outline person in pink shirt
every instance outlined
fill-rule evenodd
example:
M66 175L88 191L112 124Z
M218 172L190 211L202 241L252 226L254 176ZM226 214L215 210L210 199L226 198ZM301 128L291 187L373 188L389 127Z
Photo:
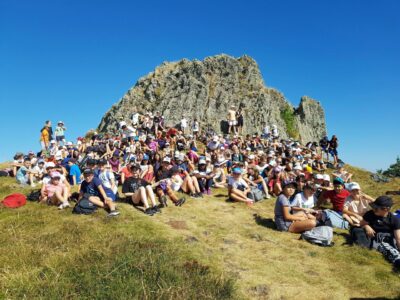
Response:
M49 205L57 205L59 209L63 209L69 207L68 198L69 194L68 189L65 184L60 181L62 175L58 172L52 172L50 176L51 177L50 181L42 186L40 200L39 198L40 203L46 203Z

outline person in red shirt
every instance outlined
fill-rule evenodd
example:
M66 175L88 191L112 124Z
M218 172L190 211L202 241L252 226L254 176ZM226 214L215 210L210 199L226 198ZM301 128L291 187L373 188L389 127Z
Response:
M350 192L345 189L344 188L344 181L340 178L335 178L333 181L333 185L334 189L326 191L323 193L321 195L317 205L319 207L323 203L327 201L328 199L332 206L332 210L333 210L337 212L342 213L345 201L348 196L350 196Z
M135 161L133 160L124 167L122 168L120 172L121 174L121 184L124 184L125 180L128 178L132 177L133 175L131 168L132 165L135 165Z
M327 209L322 212L320 219L325 224L336 228L345 229L349 229L349 223L344 219L342 214L346 198L350 195L350 192L344 189L344 181L340 178L335 178L333 181L333 185L334 189L323 192L318 200L317 207L319 207L328 200L332 205L332 209Z

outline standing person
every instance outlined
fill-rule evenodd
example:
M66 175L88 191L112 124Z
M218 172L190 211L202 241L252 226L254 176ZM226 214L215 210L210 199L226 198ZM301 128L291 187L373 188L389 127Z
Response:
M182 116L180 123L181 130L184 136L186 134L187 122L187 118L186 120L185 116Z
M228 123L229 127L228 128L228 134L230 134L233 129L233 133L236 134L236 127L237 123L236 116L235 106L233 105L231 105L230 109L228 111Z
M195 141L198 137L200 133L200 126L198 121L197 118L193 118L195 119L193 120L191 128L192 128L192 133L194 137L194 139Z
M132 125L135 127L137 127L139 124L140 115L139 114L136 110L135 108L132 114Z
M324 152L326 155L326 160L329 161L329 141L328 136L324 136L320 141L319 144L321 148L321 156L323 160L324 158Z
M41 132L40 138L41 146L42 150L48 150L50 141L52 138L52 134L51 123L50 121L46 121L44 126L41 130L40 132Z
M161 125L162 119L162 117L159 111L158 110L153 118L154 130L155 137L156 136L158 135L158 131L159 129L163 130L163 129Z
M329 152L333 158L334 162L335 167L336 166L338 162L338 153L337 149L339 145L338 139L337 138L334 134L329 142Z
M60 145L65 145L66 141L65 139L65 135L66 127L64 125L63 121L59 121L57 124L57 127L55 129L55 136L56 142Z
M243 110L242 104L241 104L236 112L237 125L237 134L241 135L242 133L244 123Z

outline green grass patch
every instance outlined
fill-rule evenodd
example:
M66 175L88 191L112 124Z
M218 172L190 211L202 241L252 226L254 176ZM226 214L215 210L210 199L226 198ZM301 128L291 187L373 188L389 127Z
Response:
M295 120L294 111L289 105L285 105L287 106L281 111L281 117L285 123L288 136L292 138L297 140L299 137L299 132L297 128Z

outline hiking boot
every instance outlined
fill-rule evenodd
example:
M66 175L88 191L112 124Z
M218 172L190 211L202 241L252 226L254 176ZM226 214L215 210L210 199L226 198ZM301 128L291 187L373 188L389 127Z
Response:
M184 197L180 199L175 203L175 206L181 206L185 203L186 199Z
M198 194L196 193L192 193L190 194L191 198L199 198Z
M196 194L198 198L203 198L203 194L204 193L200 192Z
M157 206L153 206L155 207L152 207L153 212L156 213L161 213L161 209Z
M144 212L146 215L153 216L155 212L154 211L152 208L147 208Z
M167 198L164 194L163 196L161 196L160 201L160 205L161 207L165 207L169 206L167 204Z
M108 217L114 217L119 215L121 213L118 211L114 210L110 212L107 216Z

